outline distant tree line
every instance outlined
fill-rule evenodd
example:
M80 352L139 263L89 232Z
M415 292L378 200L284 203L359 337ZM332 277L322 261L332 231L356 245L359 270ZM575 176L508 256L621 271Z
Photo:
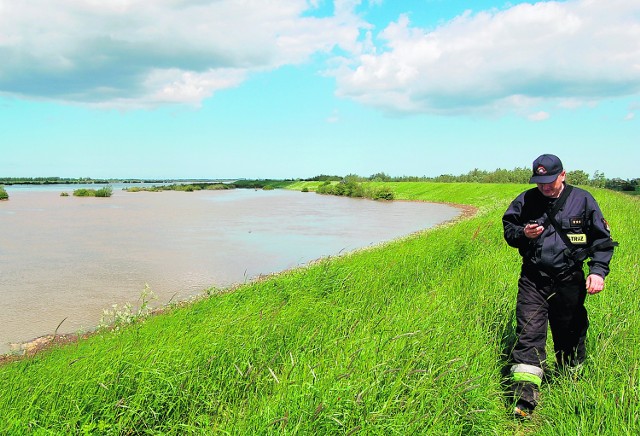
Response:
M328 191L330 186L336 184L330 182L340 182L340 187L336 188L339 195L350 195L359 196L362 189L355 184L366 182L402 182L497 183L517 183L528 184L531 174L531 168L498 169L491 171L481 170L476 168L465 174L459 175L445 174L434 177L420 176L391 176L384 172L380 172L364 177L354 174L344 176L323 174L304 179L237 179L224 184L224 189L242 188L265 189L282 188L298 180L325 182L323 190ZM628 179L614 178L608 180L602 172L596 171L592 176L581 170L567 171L567 182L574 185L590 186L609 189L634 194L640 194L640 178ZM79 184L140 183L171 183L179 180L145 179L94 179L89 177L77 178L45 177L0 177L0 185L27 184ZM220 189L220 179L213 183L192 183L188 185L180 183L169 189L176 189L175 186L191 186L192 190L207 189L213 189L204 185L216 185L216 189ZM378 193L383 196L388 194Z
M306 181L340 181L344 178L343 177L335 175L319 175L312 178L306 179L304 180Z
M184 183L188 182L201 183L211 183L211 181L205 180L199 180L155 179L96 179L89 177L72 178L52 177L0 177L0 184L5 185L23 184L26 185L40 185L63 184L110 184L114 183L137 184L146 183L144 184L159 183L175 183L180 182ZM221 180L216 180L216 183L221 183Z
M376 173L368 177L362 177L354 174L350 174L344 177L337 176L321 175L305 180L310 181L341 181L364 182L370 181L377 182L416 182L479 183L515 183L528 184L531 174L531 168L516 168L512 170L498 169L490 171L474 169L465 174L456 176L449 174L440 175L435 177L402 176L398 177L393 177L383 172ZM567 184L589 186L640 194L640 178L625 180L619 178L607 179L603 172L597 171L592 176L581 170L567 171Z
M87 177L85 178L72 178L50 177L0 177L0 184L7 185L21 184L34 185L63 184L106 184L114 182L114 180L104 179L95 179Z
M629 180L625 180L618 178L608 179L606 182L605 187L609 189L631 193L635 193L640 195L640 179L638 178Z
M268 190L272 189L285 188L297 180L291 179L239 179L230 184L231 187L242 189L264 189ZM341 178L337 179L340 180Z

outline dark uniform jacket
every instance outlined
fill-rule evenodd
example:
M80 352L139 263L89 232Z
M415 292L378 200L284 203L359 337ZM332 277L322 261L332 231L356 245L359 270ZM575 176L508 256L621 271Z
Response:
M609 227L592 195L583 189L572 187L566 202L555 217L563 232L570 236L575 243L567 242L558 234L558 230L552 225L547 216L556 200L545 197L536 187L520 194L510 205L503 217L504 237L509 245L518 249L525 265L533 265L553 276L557 276L565 272L582 267L582 259L575 259L572 250L578 249L583 253L590 247L595 247L595 251L589 254L589 274L596 274L604 278L609 273L609 265L613 252L613 245L605 243L611 240ZM524 234L524 226L531 220L535 220L546 228L537 239L529 239Z

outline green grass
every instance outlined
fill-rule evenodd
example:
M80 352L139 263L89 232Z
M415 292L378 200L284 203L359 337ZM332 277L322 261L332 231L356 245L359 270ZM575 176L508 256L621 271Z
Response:
M542 385L542 402L532 422L523 424L512 421L503 393L504 351L512 335L519 256L502 239L501 217L510 200L529 185L390 183L397 199L437 201L474 205L480 210L476 216L377 247L334 258L237 288L234 292L209 291L213 296L124 327L0 367L0 434L354 434L381 435L432 434L477 435L640 434L640 314L637 307L640 238L634 226L639 220L638 198L603 190L592 190L603 209L619 244L604 292L587 300L591 321L588 340L589 356L581 379L558 378ZM313 190L313 182L298 182L290 187Z

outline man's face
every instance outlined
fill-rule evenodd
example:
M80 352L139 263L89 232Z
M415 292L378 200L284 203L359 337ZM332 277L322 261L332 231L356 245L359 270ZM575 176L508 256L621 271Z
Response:
M550 183L538 183L537 186L541 193L545 196L551 198L558 198L560 195L564 181L566 176L566 172L564 171L559 174L555 181Z

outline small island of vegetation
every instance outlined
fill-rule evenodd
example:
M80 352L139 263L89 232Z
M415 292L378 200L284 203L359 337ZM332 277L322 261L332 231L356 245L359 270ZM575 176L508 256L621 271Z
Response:
M9 198L9 196L4 187L5 186L0 185L0 200L8 200Z
M106 186L98 189L79 188L81 189L74 190L73 195L79 197L111 197L112 193L112 186Z

